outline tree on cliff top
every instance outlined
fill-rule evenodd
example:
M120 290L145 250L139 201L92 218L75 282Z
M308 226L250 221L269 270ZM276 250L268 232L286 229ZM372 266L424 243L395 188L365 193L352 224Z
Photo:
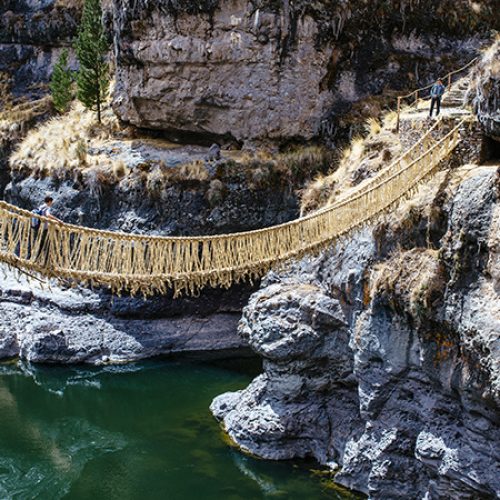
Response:
M68 67L68 51L64 48L53 70L51 78L50 88L55 108L62 113L66 112L73 97L72 88L72 76L71 71Z
M98 122L101 122L101 110L107 94L109 83L109 70L106 58L108 47L108 43L102 20L102 11L99 0L85 0L81 23L75 45L76 51L80 66L77 75L77 96L87 109L97 111Z

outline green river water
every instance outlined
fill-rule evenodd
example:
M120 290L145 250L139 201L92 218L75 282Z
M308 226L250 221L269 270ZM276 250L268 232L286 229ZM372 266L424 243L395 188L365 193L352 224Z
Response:
M45 367L41 368L12 364L0 364L0 499L121 499L189 499L226 500L271 498L290 499L346 499L351 497L333 489L330 482L314 473L312 464L263 461L243 455L225 443L221 431L208 410L212 398L225 391L243 389L252 378L251 374L205 365L163 361L153 361L119 367L87 368Z

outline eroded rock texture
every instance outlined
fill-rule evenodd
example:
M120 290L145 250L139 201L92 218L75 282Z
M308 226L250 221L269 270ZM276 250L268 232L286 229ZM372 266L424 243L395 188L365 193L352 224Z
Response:
M63 47L70 47L78 25L81 8L80 2L75 2L68 0L3 0L0 5L0 73L3 73L1 83L5 85L16 95L30 95L37 96L40 92L39 84L46 84L50 78L52 69Z
M138 177L139 167L132 171L137 175L115 185L101 184L94 190L73 181L61 181L49 178L37 179L30 177L15 176L5 189L5 198L15 205L29 209L40 205L48 192L55 198L54 211L63 221L94 227L166 235L191 235L227 233L256 229L289 221L298 215L297 197L290 187L276 182L256 187L249 184L244 174L235 175L229 174L209 177L205 180L189 179L179 180L153 193Z
M79 364L84 363L97 365L129 362L161 355L187 354L209 359L246 356L250 354L247 342L237 336L237 325L242 307L252 289L248 286L235 287L231 291L209 290L196 299L188 298L157 297L146 301L141 298L123 297L119 298L94 291L62 288L53 283L50 289L43 289L35 282L27 282L24 276L17 280L12 272L0 265L0 313L2 320L0 327L0 359L15 357L31 362L40 363Z
M490 28L494 2L482 2L479 9L472 8L469 2L368 2L323 0L319 2L252 0L207 0L200 2L161 2L113 0L116 71L114 109L123 120L140 127L162 129L181 137L195 137L213 140L247 142L306 140L319 135L333 139L338 132L335 118L353 109L353 104L388 88L410 88L470 59L481 33Z
M251 299L240 324L241 334L264 360L264 372L244 391L220 395L211 406L232 439L243 449L265 458L280 459L311 456L337 470L336 482L368 494L372 499L475 499L496 498L500 493L498 482L500 438L500 290L499 285L500 173L492 167L472 170L462 169L452 179L444 173L433 189L428 188L407 206L403 206L374 231L365 230L342 246L315 259L303 259L291 272L270 275L265 285Z
M484 129L485 133L497 141L500 141L500 37L497 37L496 42L484 53L479 62L472 75L471 84L469 91L469 99L472 104L480 122Z

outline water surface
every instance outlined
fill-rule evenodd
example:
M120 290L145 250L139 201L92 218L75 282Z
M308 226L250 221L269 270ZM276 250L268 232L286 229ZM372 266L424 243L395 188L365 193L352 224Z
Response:
M298 499L345 499L350 497L332 490L330 483L311 472L311 465L257 460L246 456L226 445L219 427L207 409L213 397L225 391L245 388L252 375L211 366L162 361L154 361L120 367L90 368L43 367L35 369L26 365L0 365L0 499L113 499L226 500L275 498Z

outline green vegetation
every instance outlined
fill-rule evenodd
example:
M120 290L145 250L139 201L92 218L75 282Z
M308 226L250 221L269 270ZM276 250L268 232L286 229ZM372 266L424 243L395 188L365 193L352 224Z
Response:
M99 0L86 0L83 11L81 24L75 46L76 51L80 66L77 75L77 96L86 108L97 112L97 117L100 124L102 106L106 99L109 85L109 69L106 57L108 50L108 42L102 22L102 11Z
M68 66L68 51L64 48L54 68L51 79L50 88L54 105L54 106L59 112L63 113L67 111L73 98L72 85L72 76L71 71Z

